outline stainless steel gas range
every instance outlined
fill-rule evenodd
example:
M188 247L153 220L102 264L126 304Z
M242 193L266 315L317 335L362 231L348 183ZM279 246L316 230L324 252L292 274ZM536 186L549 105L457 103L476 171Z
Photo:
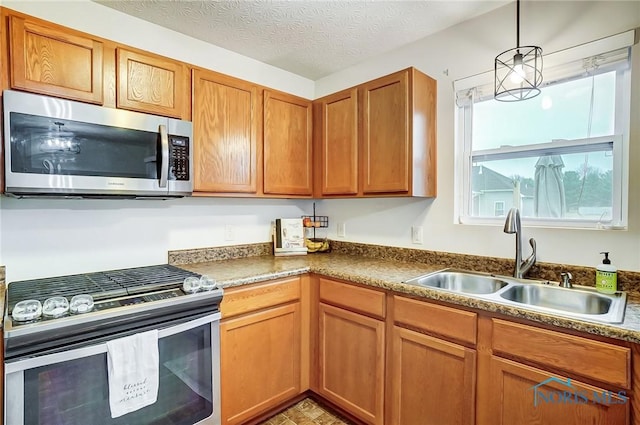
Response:
M126 425L169 425L220 424L219 367L219 306L224 292L199 275L167 264L16 282L8 284L4 322L5 378L5 424L18 425ZM113 419L110 414L107 363L107 342L153 329L158 330L159 377L158 396L156 403ZM210 284L201 287L200 280Z

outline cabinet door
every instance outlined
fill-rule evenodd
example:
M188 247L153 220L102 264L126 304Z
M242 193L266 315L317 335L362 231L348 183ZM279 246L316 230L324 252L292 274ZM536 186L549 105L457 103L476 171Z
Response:
M153 55L134 52L123 48L117 48L117 92L116 99L118 108L126 109L164 116L179 118L183 118L183 102L189 105L188 71L187 67L179 62Z
M391 425L473 425L475 421L474 414L475 392L475 376L476 354L475 350L396 326L393 330L390 389L391 393Z
M318 346L319 378L319 394L367 423L377 425L383 424L384 364L384 322L365 316L321 303L319 307L319 339Z
M362 156L361 161L363 194L385 193L403 193L409 191L410 143L410 128L408 71L403 71L361 85L362 136Z
M316 154L321 155L320 170L315 170L320 173L320 195L356 195L358 191L358 144L357 89L351 89L324 98L319 101L320 116L317 122L322 126L318 133L320 135L319 150Z
M193 113L194 135L194 161L195 177L194 190L209 192L236 192L255 193L257 189L257 163L259 155L261 119L259 90L256 85L209 71L194 70L194 108Z
M103 103L103 46L102 42L69 30L41 25L16 16L10 16L10 41L11 87L28 91L56 96L69 99L99 104Z
M265 90L264 97L264 193L278 195L312 195L312 141L311 124L312 106L311 102L291 95Z
M222 424L239 424L286 401L300 393L301 383L301 356L300 303L295 303L221 321L221 396Z
M482 425L582 425L586 424L598 425L629 424L630 402L615 392L609 392L603 389L574 380L548 373L542 370L498 357L492 355L490 367L490 379L484 389L489 395L488 416L491 422Z

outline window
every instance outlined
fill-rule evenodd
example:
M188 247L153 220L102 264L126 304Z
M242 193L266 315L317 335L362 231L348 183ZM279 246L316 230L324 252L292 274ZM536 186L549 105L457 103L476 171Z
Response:
M458 112L457 141L456 209L460 223L498 223L510 207L520 208L522 219L526 224L553 227L625 227L627 220L626 204L628 179L628 134L630 111L630 47L624 47L576 59L574 49L550 55L552 66L547 67L547 56L543 72L545 80L540 96L520 102L500 102L493 99L493 86L478 76L456 82ZM633 37L624 40L627 46L632 44ZM602 47L602 43L594 42L595 48ZM574 48L583 53L583 48Z

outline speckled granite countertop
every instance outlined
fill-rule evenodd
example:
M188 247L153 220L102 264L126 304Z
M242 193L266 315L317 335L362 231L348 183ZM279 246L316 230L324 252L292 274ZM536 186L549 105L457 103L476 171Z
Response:
M442 269L450 265L425 264L416 262L406 262L344 254L333 253L288 257L277 257L265 255L244 258L210 261L178 265L182 268L214 277L223 288L227 288L310 272L401 293L502 314L612 338L640 343L640 297L634 292L628 292L628 299L624 322L620 324L602 324L536 312L477 298L467 295L405 284L401 282L420 275Z

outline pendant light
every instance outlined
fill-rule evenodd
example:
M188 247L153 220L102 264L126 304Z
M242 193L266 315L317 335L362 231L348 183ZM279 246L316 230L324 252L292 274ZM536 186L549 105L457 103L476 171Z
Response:
M499 101L504 101L508 102L526 100L536 96L541 92L540 88L542 81L542 51L541 47L535 46L520 46L520 0L516 0L516 47L505 51L499 54L495 59L495 85L494 98Z

